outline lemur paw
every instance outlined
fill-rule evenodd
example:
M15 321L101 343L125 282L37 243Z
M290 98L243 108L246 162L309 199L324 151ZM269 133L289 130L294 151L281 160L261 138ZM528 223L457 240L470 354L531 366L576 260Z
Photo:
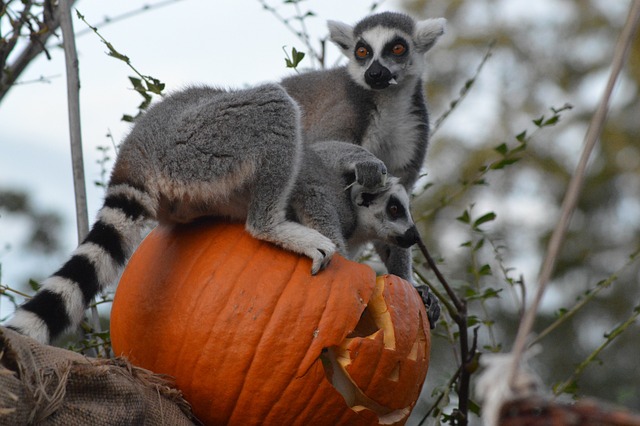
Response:
M381 187L385 185L387 177L387 171L386 167L382 161L365 161L356 163L355 168L356 182L366 188L373 189Z
M416 289L420 295L426 308L429 322L431 330L435 328L435 325L438 320L440 316L441 311L440 306L438 300L434 296L429 290L427 286L417 286Z
M319 272L327 267L336 251L336 247L334 243L327 238L323 237L323 240L318 241L315 247L309 250L307 254L312 260L312 265L311 274L315 275Z

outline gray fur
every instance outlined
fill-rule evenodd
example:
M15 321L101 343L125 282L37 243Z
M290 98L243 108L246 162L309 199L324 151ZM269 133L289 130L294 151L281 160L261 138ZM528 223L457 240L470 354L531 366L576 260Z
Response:
M355 259L366 243L373 241L395 246L406 247L415 243L416 229L411 217L409 197L404 187L397 178L388 176L384 163L365 149L357 145L335 141L325 141L310 145L304 151L303 167L298 177L291 199L291 212L295 219L327 236L335 243L342 254L351 259ZM395 215L389 212L392 207L400 213Z
M346 66L335 69L305 73L286 78L281 82L286 90L298 103L302 110L303 138L307 144L333 139L361 145L385 163L390 175L397 176L409 193L418 177L425 158L429 134L429 121L423 93L423 76L426 67L425 54L443 33L445 19L431 19L417 21L405 14L385 12L366 17L354 26L334 21L328 21L330 38L350 61ZM378 243L377 248L390 272L412 281L410 250ZM406 46L406 55L392 55L391 48L399 41ZM365 58L357 58L355 53L358 46L366 46L370 54Z
M410 217L385 217L386 201L405 197L408 212L407 192L392 178L386 179L386 168L382 162L362 147L340 142L322 142L306 149L301 140L298 106L279 85L271 84L245 90L225 91L207 87L190 88L167 97L139 119L121 146L111 177L104 204L88 236L61 269L45 280L37 294L18 309L8 326L43 342L48 342L67 330L77 327L89 302L97 293L116 281L127 260L140 242L146 229L155 222L189 222L200 217L209 216L245 222L246 229L255 237L311 258L313 274L326 266L337 248L345 255L364 237L400 245L413 224ZM376 198L379 203L355 204L355 197ZM366 221L380 222L376 226Z

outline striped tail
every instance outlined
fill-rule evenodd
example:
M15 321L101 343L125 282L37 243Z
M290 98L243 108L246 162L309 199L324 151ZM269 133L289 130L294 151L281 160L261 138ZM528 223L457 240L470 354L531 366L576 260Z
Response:
M79 245L70 258L58 271L43 281L42 286L32 298L19 307L7 326L42 343L48 343L66 331L73 330L79 325L90 302L97 294L117 280L125 264L142 239L156 212L156 204L144 189L138 189L126 184L120 184L108 188L104 205L99 211L97 219L85 240Z

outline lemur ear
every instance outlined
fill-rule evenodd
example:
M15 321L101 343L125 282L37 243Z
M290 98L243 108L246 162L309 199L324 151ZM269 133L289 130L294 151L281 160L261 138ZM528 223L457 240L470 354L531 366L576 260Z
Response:
M349 56L351 52L352 48L354 44L353 35L353 27L347 24L341 22L328 20L327 24L330 34L330 40L338 46L342 50L344 54Z
M434 46L440 36L444 34L446 22L446 19L442 18L438 18L434 19L429 19L417 22L416 24L415 39L414 41L416 45L417 50L422 53L425 53Z

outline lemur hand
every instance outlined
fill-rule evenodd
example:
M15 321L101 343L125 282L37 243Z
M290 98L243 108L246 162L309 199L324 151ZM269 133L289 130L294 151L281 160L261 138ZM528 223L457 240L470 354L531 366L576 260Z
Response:
M440 306L438 301L435 297L429 290L427 286L417 286L416 289L420 295L425 305L427 311L427 315L429 320L430 328L433 329L440 316Z
M368 189L375 189L385 185L387 177L387 171L386 167L382 161L364 161L355 164L355 174L357 183Z

